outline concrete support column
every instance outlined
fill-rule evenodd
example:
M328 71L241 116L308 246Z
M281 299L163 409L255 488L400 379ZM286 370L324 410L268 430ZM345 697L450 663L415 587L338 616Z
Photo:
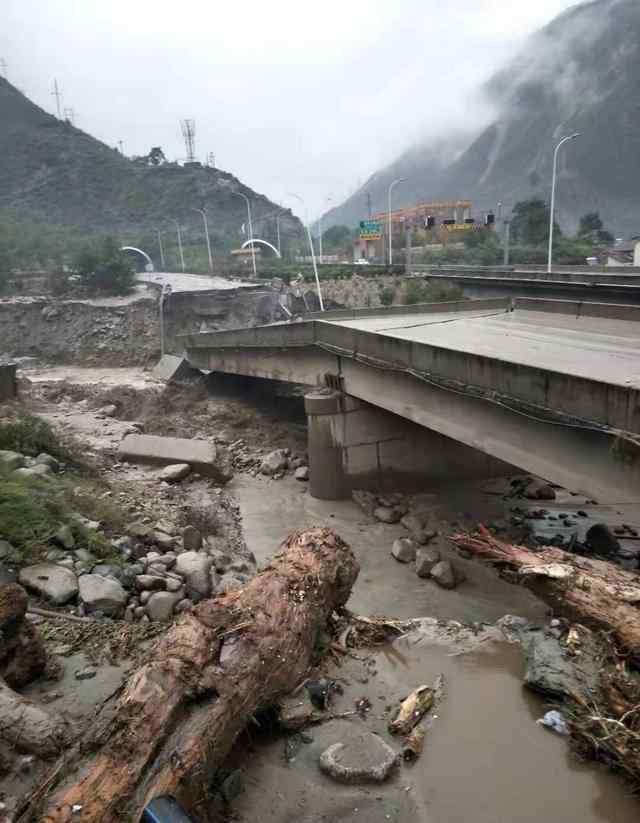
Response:
M342 412L342 393L326 390L316 390L305 395L305 408L308 419L308 443L310 492L313 497L326 500L336 500L348 497L350 493L347 483L343 463L343 453L339 429L339 425Z
M378 407L346 394L320 388L304 396L308 419L308 445L311 495L319 499L334 500L347 498L355 488L379 491L415 488L461 479L505 475L513 472L513 468L484 454Z

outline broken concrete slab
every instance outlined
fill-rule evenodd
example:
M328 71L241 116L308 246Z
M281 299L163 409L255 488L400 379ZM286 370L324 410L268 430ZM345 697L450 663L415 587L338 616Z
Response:
M226 462L221 456L213 443L207 441L139 434L128 434L120 445L119 452L121 459L134 463L162 465L188 464L194 470L223 484L231 479L231 472Z
M178 356L166 354L160 360L152 370L152 376L157 380L168 383L187 381L192 381L202 376L200 372L189 364L187 360Z

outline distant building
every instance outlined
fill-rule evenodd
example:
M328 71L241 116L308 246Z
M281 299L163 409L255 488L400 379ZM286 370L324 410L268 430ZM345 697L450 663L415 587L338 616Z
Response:
M637 237L627 242L621 242L610 248L604 253L605 263L607 267L636 267L640 268L640 237Z
M414 207L395 210L391 212L391 227L394 249L398 249L398 238L406 231L419 232L426 238L427 242L445 244L450 241L455 242L461 241L465 232L485 225L485 219L493 226L495 218L492 214L477 222L472 216L472 203L468 200L453 200L418 204ZM382 212L362 221L354 243L354 259L384 260L388 253L388 239L389 213Z

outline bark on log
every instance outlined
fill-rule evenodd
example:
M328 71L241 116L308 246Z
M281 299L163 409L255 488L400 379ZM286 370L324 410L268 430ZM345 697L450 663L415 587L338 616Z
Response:
M63 748L68 736L68 725L59 715L50 712L18 694L8 687L4 681L0 678L0 737L18 750L45 758L58 754Z
M550 547L535 553L522 546L508 544L499 540L481 525L478 535L458 534L450 538L457 546L473 553L504 564L516 572L519 578L559 614L614 633L620 644L636 658L640 655L640 577L609 562L577 556L559 549Z
M41 811L31 809L21 818L51 823L112 823L138 820L146 804L157 795L172 794L197 819L206 815L208 790L214 770L219 767L245 724L258 710L268 707L293 689L307 672L318 633L333 610L346 603L359 569L351 550L329 529L317 529L291 534L268 568L241 589L204 602L178 620L156 645L148 662L132 676L101 739L105 741L87 761L78 752L62 786L58 784L49 794Z

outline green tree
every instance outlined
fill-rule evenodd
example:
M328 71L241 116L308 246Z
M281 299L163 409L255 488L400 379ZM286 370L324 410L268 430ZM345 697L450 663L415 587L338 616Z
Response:
M129 293L133 288L135 276L135 271L127 255L121 251L119 245L113 237L107 237L97 244L88 245L76 254L71 270L79 277L82 284L92 293L101 292L122 295Z
M596 244L612 243L614 239L612 234L604 228L604 224L598 212L589 212L581 217L578 232L578 237L582 239L588 240Z
M152 147L148 155L148 161L150 165L154 166L158 166L163 164L167 162L166 157L161 147L157 146L158 147Z
M511 225L511 236L514 243L533 246L539 246L548 242L549 235L550 209L542 198L531 198L530 200L518 202L514 207ZM554 222L554 232L558 238L561 234L559 226Z
M348 226L342 225L335 225L328 229L323 234L323 248L330 249L337 249L341 250L350 248L353 236L352 230Z

